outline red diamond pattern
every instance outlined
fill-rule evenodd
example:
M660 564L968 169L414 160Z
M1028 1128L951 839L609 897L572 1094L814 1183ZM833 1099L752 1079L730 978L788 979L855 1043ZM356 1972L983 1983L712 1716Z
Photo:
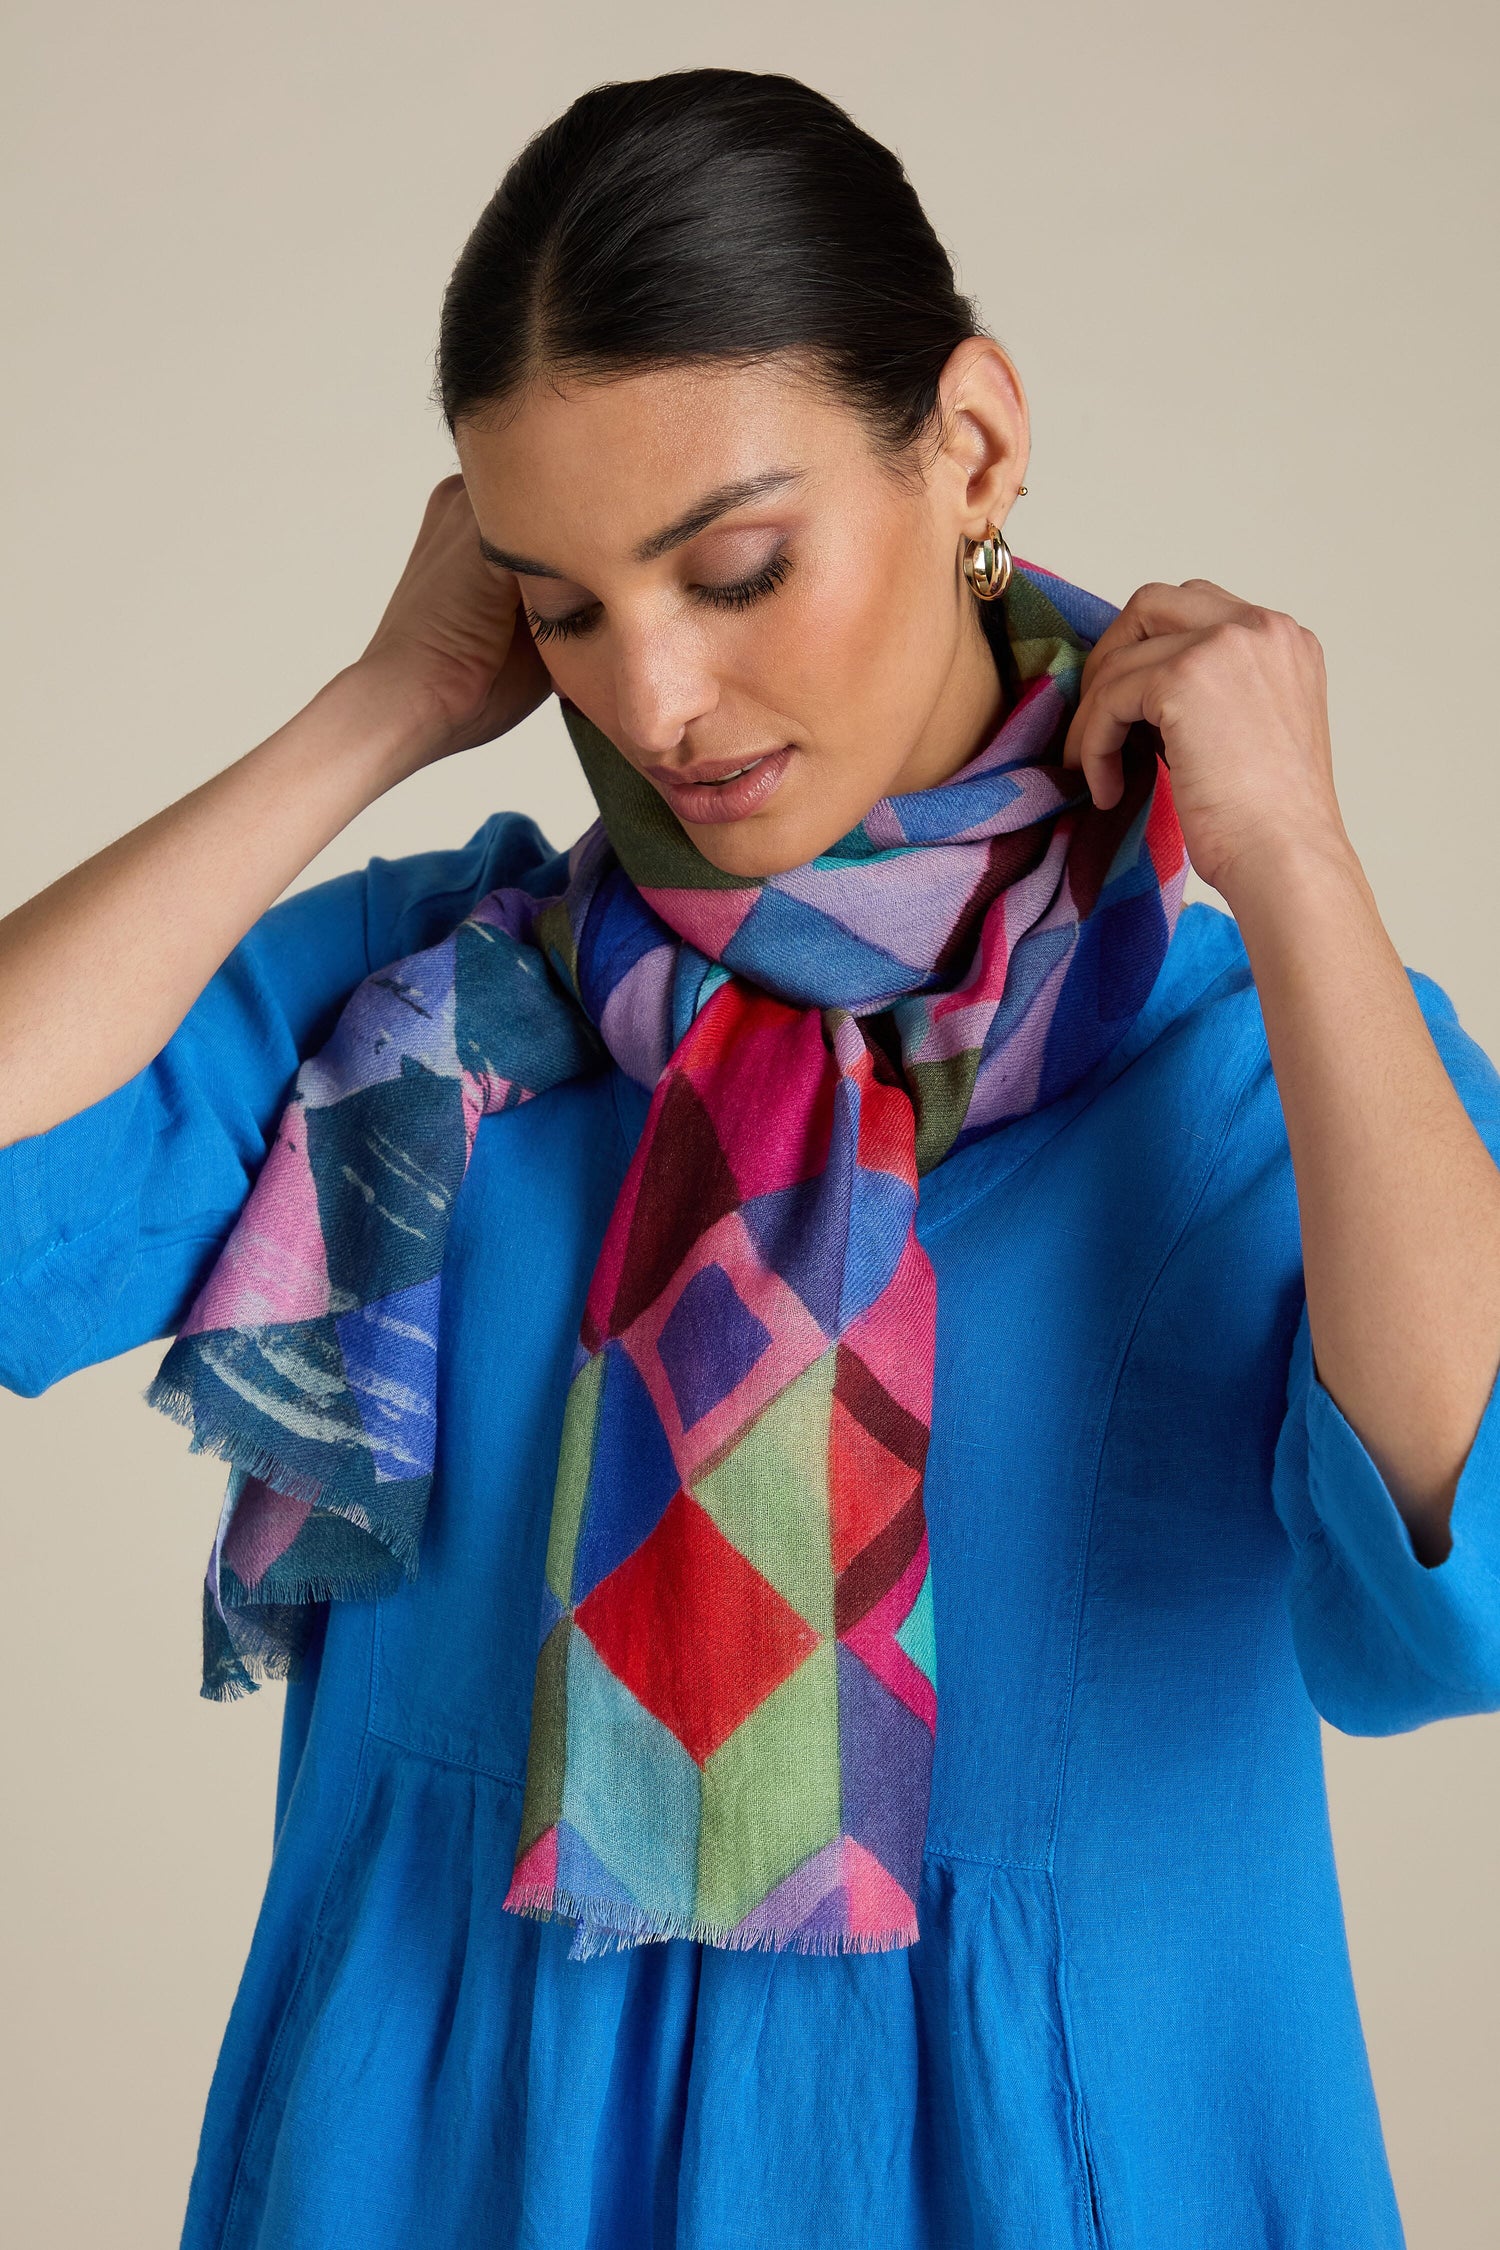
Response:
M646 1540L593 1589L575 1611L575 1620L609 1668L702 1764L818 1644L818 1635L725 1536L704 1509L687 1493L679 1490Z
M829 1448L829 1477L833 1567L836 1575L884 1529L921 1486L921 1472L899 1461L836 1397L832 1406Z

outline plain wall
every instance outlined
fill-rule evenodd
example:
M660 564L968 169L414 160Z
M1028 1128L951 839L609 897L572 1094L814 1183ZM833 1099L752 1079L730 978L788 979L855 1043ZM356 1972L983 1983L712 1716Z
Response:
M1324 642L1345 816L1403 959L1444 983L1471 1031L1500 1056L1494 839L1500 792L1494 709L1497 14L1481 1L1306 0L1022 6L844 0L720 9L701 0L537 4L12 0L5 37L4 442L9 495L0 764L0 910L269 734L364 645L407 553L430 485L455 465L428 393L439 297L454 255L517 145L590 83L707 61L791 72L826 90L899 151L991 326L1018 359L1035 417L1030 489L1010 527L1019 552L1119 602L1142 580L1205 576L1302 619ZM70 1379L35 1403L0 1395L3 1789L5 2239L33 2250L158 2250L176 2240L204 2095L268 1866L279 1694L220 1708L197 1699L199 1582L222 1479L139 1401L157 1347ZM1352 1950L1392 2162L1413 2250L1489 2250L1494 2243L1500 1722L1486 1716L1375 1742L1324 1734ZM554 705L503 742L421 776L359 818L305 879L470 833L494 807L524 807L561 843L593 814Z

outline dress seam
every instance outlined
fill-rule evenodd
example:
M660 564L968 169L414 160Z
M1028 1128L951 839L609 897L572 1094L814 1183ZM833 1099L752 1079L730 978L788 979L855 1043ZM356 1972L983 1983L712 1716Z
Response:
M365 1730L368 1738L407 1755L413 1756L448 1770L476 1775L514 1791L523 1791L524 1775L505 1773L478 1760L452 1756L406 1740L372 1723Z
M131 1197L127 1194L119 1198L95 1219L74 1233L52 1232L4 1276L3 1288L25 1285L54 1259L86 1244L131 1207Z
M1057 1886L1055 1856L1069 1754L1090 1545L1106 1446L1120 1388L1148 1308L1201 1203L1223 1147L1261 1062L1259 1051L1252 1056L1230 1100L1180 1220L1144 1288L1128 1325L1101 1413L1092 1462L1088 1500L1080 1527L1064 1712L1045 1868L1051 1902L1056 1956L1056 2001L1066 2069L1075 2164L1079 2167L1078 2184L1087 2209L1090 2241L1095 2250L1108 2250L1109 2239L1088 2128L1088 2120L1068 1993L1068 1957L1064 1917Z
M1053 1867L1068 1759L1089 1552L1104 1457L1118 1396L1145 1314L1200 1205L1222 1149L1262 1060L1260 1051L1253 1054L1225 1110L1219 1130L1203 1161L1200 1177L1179 1222L1142 1291L1126 1331L1100 1415L1090 1474L1088 1502L1080 1524L1074 1582L1074 1599L1062 1733L1046 1857L1049 1872Z
M1109 2236L1105 2226L1089 2130L1088 2117L1077 2062L1067 1984L1067 1952L1063 1917L1054 1873L1049 1869L1047 1877L1057 1955L1056 1990L1058 2017L1066 2069L1075 2161L1079 2169L1078 2185L1089 2213L1089 2239L1092 2250L1108 2250Z
M979 1854L929 1840L924 1846L923 1859L965 1865L987 1870L996 1870L1046 1876L1049 1871L1045 1861L1024 1861L1013 1858Z
M108 1239L108 1231L116 1227L123 1217L125 1225L133 1234L132 1262L139 1247L140 1219L138 1206L129 1194L120 1197L92 1222L74 1234L53 1233L0 1280L0 1298L14 1294L20 1298L34 1292L45 1281L50 1269L60 1267L99 1236ZM90 1316L80 1322L68 1339L74 1353L87 1353L105 1320L106 1314L118 1298L123 1282L106 1300L100 1301L99 1292L91 1292ZM55 1363L45 1378L45 1388L61 1379Z
M524 1776L504 1772L478 1760L453 1756L410 1741L371 1722L365 1731L368 1738L403 1755L414 1757L445 1770L478 1776L517 1793L524 1789ZM1049 1871L1045 1860L1024 1861L1013 1858L975 1853L940 1841L929 1840L924 1849L923 1858L983 1868L1045 1876Z

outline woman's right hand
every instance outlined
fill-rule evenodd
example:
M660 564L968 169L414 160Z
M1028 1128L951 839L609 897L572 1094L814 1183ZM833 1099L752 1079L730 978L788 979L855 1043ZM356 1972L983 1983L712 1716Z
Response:
M507 732L545 700L553 684L527 627L517 580L485 563L480 554L478 528L462 477L455 473L437 484L430 495L412 552L375 632L353 670L382 682L382 693L396 696L399 707L421 714L410 739L428 745L419 765L477 746Z

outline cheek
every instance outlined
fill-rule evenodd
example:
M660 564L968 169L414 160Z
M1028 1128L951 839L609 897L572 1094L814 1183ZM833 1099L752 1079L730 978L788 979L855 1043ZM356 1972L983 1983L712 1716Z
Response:
M904 756L929 713L951 663L954 621L941 576L911 542L897 539L879 551L852 541L849 558L811 573L794 619L789 606L777 669L765 682L774 697L781 682L784 705L802 718L826 750L842 742L857 743L862 757L879 756L879 745L888 742L893 756Z
M786 597L766 604L756 641L756 697L799 721L816 737L840 734L852 719L909 694L908 661L911 642L910 589L851 541L847 555L809 565L787 586Z
M589 642L585 641L544 640L536 644L554 686L560 694L587 711L598 701L599 684L607 675L607 666L600 661L597 651L591 658Z
M614 661L609 651L606 635L579 639L544 642L537 645L556 693L574 706L611 741L618 741L622 732Z

